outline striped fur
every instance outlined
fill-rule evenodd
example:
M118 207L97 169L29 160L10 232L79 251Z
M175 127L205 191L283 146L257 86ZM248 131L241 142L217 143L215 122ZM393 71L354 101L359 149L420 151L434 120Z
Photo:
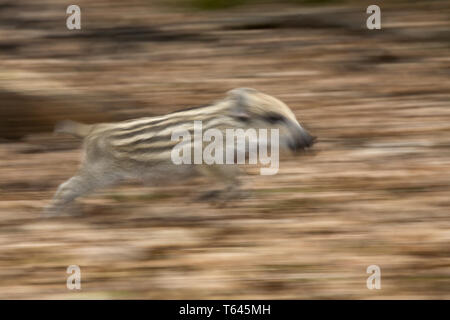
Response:
M252 89L241 88L230 91L225 99L209 105L183 110L160 116L135 119L116 123L104 123L89 125L68 121L57 124L55 131L72 134L84 138L84 147L85 155L78 174L60 186L52 202L45 212L50 215L57 214L75 198L101 187L108 186L126 178L138 178L158 184L160 180L180 179L200 173L212 175L219 182L236 186L236 166L176 166L171 161L171 151L178 142L171 140L172 133L181 130L187 130L193 135L195 121L201 120L204 131L210 128L216 128L223 131L228 128L276 128L280 130L281 145L294 150L311 146L314 140L300 125L291 110L280 100Z

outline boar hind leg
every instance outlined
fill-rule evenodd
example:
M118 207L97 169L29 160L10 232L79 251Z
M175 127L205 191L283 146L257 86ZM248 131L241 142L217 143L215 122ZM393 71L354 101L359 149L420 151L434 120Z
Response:
M92 192L96 189L109 185L116 181L116 179L106 178L104 176L100 178L87 172L81 171L79 173L60 185L51 202L44 212L44 216L56 216L62 214L67 207L77 198Z

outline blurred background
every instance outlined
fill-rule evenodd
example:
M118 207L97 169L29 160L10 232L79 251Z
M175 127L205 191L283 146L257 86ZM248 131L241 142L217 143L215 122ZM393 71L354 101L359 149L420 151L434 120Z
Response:
M160 0L80 0L73 2L50 0L0 0L0 298L39 299L117 298L176 299L380 299L450 299L450 81L450 1L360 1ZM217 100L233 87L252 87L285 101L311 133L319 137L314 153L281 161L279 174L272 176L247 175L243 186L252 196L222 208L194 201L202 181L158 188L146 188L132 182L79 199L83 216L45 219L38 217L58 186L76 172L81 154L79 139L51 134L55 121L67 118L91 123L157 115ZM66 268L73 263L81 267L81 292L66 289ZM366 7L372 3L381 6L381 30L366 29ZM81 30L66 29L66 8L73 3L81 6ZM381 290L366 289L367 267L374 264L381 268Z

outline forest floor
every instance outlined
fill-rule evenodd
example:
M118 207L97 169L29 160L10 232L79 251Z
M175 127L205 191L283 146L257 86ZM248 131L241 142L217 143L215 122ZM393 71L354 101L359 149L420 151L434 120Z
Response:
M0 123L0 254L0 299L150 298L155 299L450 299L450 54L450 10L446 0L403 5L399 2L382 8L382 30L366 30L366 7L357 5L308 7L288 5L246 6L214 11L179 10L142 1L77 1L82 10L82 30L70 31L65 28L65 8L55 0L34 1L3 1L0 10ZM76 172L81 156L81 142L71 137L51 135L51 127L60 117L92 122L117 120L160 114L221 99L227 90L237 87L252 87L285 101L311 133L320 138L312 153L282 159L278 175L262 176L251 174L242 179L251 196L222 208L195 200L205 181L194 181L172 186L144 187L132 182L102 191L78 200L83 216L42 219L39 215L59 185ZM82 291L66 289L67 266L79 265L82 273ZM367 266L380 266L382 290L367 290Z

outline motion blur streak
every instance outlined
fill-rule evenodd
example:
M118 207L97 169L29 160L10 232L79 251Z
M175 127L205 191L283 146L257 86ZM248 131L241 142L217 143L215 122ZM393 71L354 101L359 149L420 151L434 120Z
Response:
M449 1L439 1L286 1L241 0L228 2L208 0L133 1L105 0L74 1L81 9L81 30L66 29L67 3L55 0L1 0L0 13L0 298L171 298L282 298L311 299L315 298L368 299L450 298L450 218L450 160ZM54 124L66 118L87 124L120 122L141 117L161 121L171 112L222 98L229 89L244 87L254 88L283 100L306 130L318 138L315 146L301 155L281 155L279 172L273 176L261 176L252 167L242 181L243 199L222 207L195 199L217 188L202 177L165 187L159 185L144 187L134 181L86 195L77 202L79 216L40 219L40 214L59 184L75 174L82 156L82 140L66 135L53 135ZM117 143L132 143L148 134L139 132L140 124L125 123ZM381 29L368 30L366 8L373 3L381 7ZM66 290L69 265L80 266L82 290ZM367 290L367 268L374 264L381 269L381 289Z

